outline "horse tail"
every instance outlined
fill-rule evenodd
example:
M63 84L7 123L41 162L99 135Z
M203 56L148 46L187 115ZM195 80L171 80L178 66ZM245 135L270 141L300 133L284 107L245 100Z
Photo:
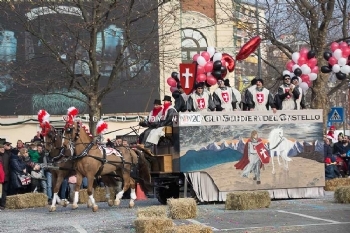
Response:
M147 192L152 190L153 188L153 187L151 183L151 179L150 168L148 162L145 157L143 153L137 150L135 150L138 156L138 171L139 169L138 177L139 175L138 179L137 179L142 189Z

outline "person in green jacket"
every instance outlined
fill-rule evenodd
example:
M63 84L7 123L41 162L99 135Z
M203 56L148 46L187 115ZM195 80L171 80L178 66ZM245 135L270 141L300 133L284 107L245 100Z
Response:
M39 162L40 156L39 151L38 153L37 145L35 144L31 144L30 147L31 148L27 151L29 152L29 156L32 162L37 163Z

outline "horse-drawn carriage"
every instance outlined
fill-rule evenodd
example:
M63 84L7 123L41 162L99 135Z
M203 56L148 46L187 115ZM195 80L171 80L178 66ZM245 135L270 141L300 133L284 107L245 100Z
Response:
M155 194L161 203L165 204L167 199L190 195L197 198L198 202L225 201L227 192L246 190L268 190L272 198L290 198L315 197L323 195L324 175L322 129L323 125L322 110L305 110L299 111L258 112L232 112L180 113L174 118L172 127L164 127L164 135L154 149L154 154L147 157L150 164L146 162L146 155L137 150L122 149L123 158L115 156L118 152L112 152L115 157L108 157L105 149L96 144L84 127L81 122L71 120L75 117L68 117L63 138L59 138L54 128L42 126L45 131L45 145L48 150L56 150L58 159L66 158L61 153L70 153L69 157L74 163L75 169L81 174L77 176L76 192L73 207L77 207L78 193L82 175L87 176L89 181L88 193L93 209L97 211L97 206L93 197L92 189L93 181L96 176L105 177L111 173L123 177L124 183L123 190L117 194L115 200L108 203L118 205L123 194L127 189L131 188L131 195L130 206L134 206L135 194L135 179L139 181L145 190L149 188L151 176ZM311 151L303 149L309 144L313 144L315 149ZM131 178L132 169L138 170L137 175ZM274 162L274 156L277 156L278 166ZM107 179L107 189L109 184Z

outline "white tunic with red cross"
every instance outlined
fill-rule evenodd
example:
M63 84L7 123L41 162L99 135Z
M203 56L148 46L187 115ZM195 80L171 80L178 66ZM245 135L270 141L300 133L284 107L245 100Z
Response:
M216 94L219 98L221 102L221 106L224 110L222 111L233 111L232 102L232 89L230 88L226 88L226 90L223 90L219 88L218 87L215 91Z
M282 110L295 110L296 104L295 105L295 100L293 95L288 95L282 102ZM284 93L288 93L290 89L290 87L289 86L281 85L280 88L282 88Z
M255 104L254 111L268 111L266 107L267 102L268 104L269 93L270 95L269 90L265 89L267 88L261 88L263 89L259 90L255 87L256 88L249 88L250 93L251 92L253 99L253 100Z
M193 93L192 92L191 97L193 101L193 107L196 112L207 112L208 110L209 99L210 97L208 93L209 92L203 92L202 95L198 95L197 93Z

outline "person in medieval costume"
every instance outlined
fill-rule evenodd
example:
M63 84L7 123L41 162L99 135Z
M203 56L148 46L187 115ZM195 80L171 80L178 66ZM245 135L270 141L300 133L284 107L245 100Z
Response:
M187 102L190 95L187 95L184 91L181 85L179 85L177 86L178 90L176 90L172 93L172 97L175 99L174 109L175 108L177 112L186 112L188 110L187 107Z
M242 92L242 96L241 99L242 97L241 103L242 101L242 110L244 111L248 111L250 110L246 103L246 96L249 89L253 89L256 88L256 82L257 78L256 77L251 80L251 85L245 89L243 93Z
M151 130L146 140L146 143L149 143L153 145L157 145L160 138L160 137L165 136L164 127L167 126L172 126L173 124L173 120L175 116L177 113L176 109L172 106L172 101L170 96L165 95L163 101L164 101L163 106L163 108L161 112L161 120L157 122L154 124L155 128Z
M196 84L195 88L197 88L195 92L191 94L188 100L188 110L190 111L197 112L201 112L214 111L215 109L215 105L209 92L204 91L205 86L203 82Z
M296 101L296 109L298 110L302 109L306 109L305 100L305 96L302 89L299 85L299 78L296 76L295 76L291 79L291 83L296 87L294 88L297 88L300 94L298 99L294 100Z
M262 140L258 137L258 133L254 129L251 133L251 137L246 142L242 159L236 164L234 166L238 169L243 170L241 176L244 177L248 178L250 173L254 174L253 180L257 180L257 184L261 184L260 175L260 170L262 166L262 163L257 151L256 147L260 144L262 144Z
M216 107L216 111L231 111L236 110L236 107L237 99L231 88L225 86L224 81L221 79L219 79L218 82L217 81L219 87L214 91L213 96L213 100Z
M255 85L247 89L245 95L245 102L247 106L247 108L251 111L267 111L271 108L275 114L276 110L276 107L274 102L273 97L268 89L267 89L263 86L264 82L261 78L255 78Z
M156 128L157 124L157 122L161 120L162 112L163 108L160 100L159 99L155 99L154 102L154 106L152 110L150 112L146 120L139 123L140 126L145 127L149 127L144 132L140 134L139 139L139 143L144 144L145 144L147 138L152 129Z
M296 100L299 98L300 94L298 87L297 89L294 84L291 84L291 80L290 75L286 74L283 77L283 83L278 89L277 97L279 101L279 107L278 105L279 110L295 110L297 109Z
M225 79L224 81L224 85L229 88L231 88L233 93L234 93L235 96L237 101L236 104L236 108L237 110L241 110L241 106L242 98L241 94L235 87L231 87L229 79Z

